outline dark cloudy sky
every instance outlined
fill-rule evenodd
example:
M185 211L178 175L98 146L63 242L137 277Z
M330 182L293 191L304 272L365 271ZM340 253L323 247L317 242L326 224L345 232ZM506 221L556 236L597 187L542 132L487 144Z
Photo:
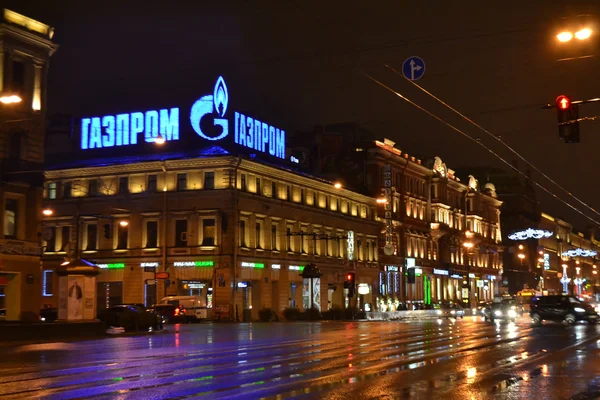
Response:
M79 115L139 109L147 106L176 104L178 99L211 86L220 73L227 77L231 96L246 109L292 131L320 123L356 121L384 136L395 140L403 151L431 157L438 155L453 169L467 165L500 165L491 155L436 121L366 79L357 72L360 68L390 85L408 97L487 143L509 159L513 157L483 134L458 119L383 66L384 62L400 68L402 61L413 54L423 57L427 65L425 76L418 83L468 115L503 139L546 173L592 206L600 208L597 159L600 142L600 122L582 123L582 144L569 146L558 141L555 113L539 108L563 93L578 99L600 97L599 57L557 63L556 30L563 16L590 12L600 16L599 1L510 0L501 2L424 0L416 1L205 1L64 1L4 1L8 7L56 27L55 41L62 46L53 58L49 78L49 111ZM572 219L576 215L547 196L540 196L545 210ZM600 105L582 107L582 114L600 115ZM539 182L552 189L551 184L534 175ZM600 221L600 216L586 209L586 213ZM586 221L578 217L580 227Z

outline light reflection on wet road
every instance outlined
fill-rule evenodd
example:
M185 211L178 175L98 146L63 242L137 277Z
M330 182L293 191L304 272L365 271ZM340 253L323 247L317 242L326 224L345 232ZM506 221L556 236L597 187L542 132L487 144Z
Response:
M0 361L0 396L4 399L30 397L54 399L96 398L125 399L178 399L202 396L215 399L298 398L360 399L364 398L545 399L595 398L600 392L600 326L581 325L573 327L550 325L533 328L525 319L517 324L494 325L468 317L458 321L408 323L388 322L351 322L244 324L211 324L170 326L171 332L153 335L66 343L55 343L0 347L3 355Z

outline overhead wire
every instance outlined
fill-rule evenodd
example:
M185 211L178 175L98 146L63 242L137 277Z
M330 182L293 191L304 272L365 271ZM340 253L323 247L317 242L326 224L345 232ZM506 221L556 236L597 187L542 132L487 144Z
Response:
M517 168L497 153L480 141L474 138L455 126L411 100L397 91L363 71L359 70L360 73L380 86L399 97L416 108L425 113L482 147L495 157L505 164L520 175L528 179L536 186L573 210L587 219L600 226L600 222L583 212L578 208L566 201L562 199L552 192L537 182L528 177L526 174Z
M579 203L590 210L600 217L600 213L595 209L584 202L549 176L528 160L502 139L463 114L459 111L415 82L405 78L408 81L413 85L452 111L471 124L496 140L506 147L509 151L546 179ZM403 76L400 72L395 69L388 64L383 64L389 69L398 75ZM526 176L531 181L533 181L532 177Z

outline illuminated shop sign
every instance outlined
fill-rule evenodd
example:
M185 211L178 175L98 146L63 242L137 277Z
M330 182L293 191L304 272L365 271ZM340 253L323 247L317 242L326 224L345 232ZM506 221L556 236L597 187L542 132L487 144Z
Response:
M386 272L398 272L400 271L400 267L396 266L387 265L383 267Z
M130 146L145 142L152 143L160 136L166 141L178 141L180 137L180 128L189 126L197 135L206 140L215 142L226 138L233 130L233 141L238 145L285 160L285 146L286 136L285 131L254 118L236 111L228 117L226 115L229 98L227 86L223 77L218 77L212 94L204 95L194 102L188 114L176 107L110 115L91 117L81 119L81 141L80 146L81 150Z
M354 259L355 245L354 236L354 232L352 231L348 231L347 234L347 257L349 261L355 260Z
M247 288L248 286L248 282L238 282L237 285L238 288Z
M369 285L365 283L361 283L359 284L358 285L358 294L360 295L364 295L369 294L370 290Z
M544 253L543 258L543 262L544 270L549 270L550 268L550 256L548 253Z
M279 264L272 264L271 267L273 269L279 270L281 269L281 265Z
M414 258L406 258L406 267L408 268L415 267L416 263L416 259Z
M182 281L182 285L184 289L203 289L206 285L207 284L202 282L196 281Z
M156 268L160 265L159 264L158 262L145 262L140 264L140 266L143 268Z
M449 277L456 279L461 279L464 278L460 275L456 274L453 274Z
M175 262L173 263L174 267L213 267L214 265L214 261L210 260L208 261L189 261Z
M439 275L443 275L448 276L449 274L450 273L446 270L436 269L434 267L433 272L433 273Z
M468 276L470 278L476 278L475 274L471 273L469 273Z
M104 269L123 269L125 268L125 264L123 263L110 263L106 264L97 264L97 267Z
M253 268L257 268L261 269L265 268L265 264L263 263L244 262L242 262L241 265L241 267Z
M304 267L305 266L301 266L291 265L287 268L290 270L297 271L303 271Z

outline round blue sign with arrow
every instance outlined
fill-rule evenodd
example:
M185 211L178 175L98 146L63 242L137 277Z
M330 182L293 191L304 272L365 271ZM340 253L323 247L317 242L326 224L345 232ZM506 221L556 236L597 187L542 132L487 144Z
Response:
M425 71L425 64L422 58L415 56L413 56L406 59L403 64L402 70L404 77L412 81L417 80L423 76Z

